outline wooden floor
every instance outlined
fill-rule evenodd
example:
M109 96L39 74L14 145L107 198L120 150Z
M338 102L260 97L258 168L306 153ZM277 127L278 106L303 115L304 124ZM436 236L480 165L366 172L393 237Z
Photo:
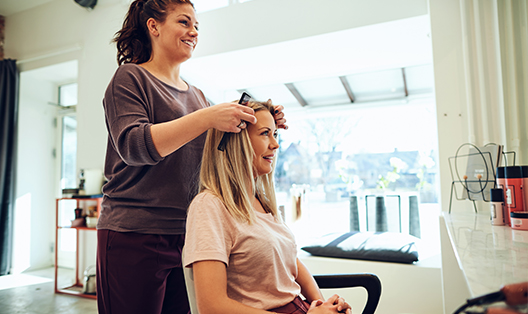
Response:
M0 313L33 314L98 314L96 300L80 297L54 293L54 268L48 268L16 275L0 276ZM70 277L67 272L74 273L69 270L61 269L60 273L59 283L68 281Z

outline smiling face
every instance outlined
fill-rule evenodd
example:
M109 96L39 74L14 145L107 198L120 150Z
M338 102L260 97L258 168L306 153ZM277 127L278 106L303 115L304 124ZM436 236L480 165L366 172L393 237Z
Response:
M266 110L260 110L255 113L255 117L257 118L257 123L248 125L247 130L251 144L255 154L253 162L253 165L256 170L256 175L259 176L267 174L273 170L272 166L276 151L279 147L277 140L277 130L274 119L270 112Z
M158 49L160 53L167 55L179 62L185 61L191 57L198 40L198 24L194 9L191 4L179 4L173 6L167 15L165 21L161 22L150 19L147 22L152 38L153 46L153 50Z

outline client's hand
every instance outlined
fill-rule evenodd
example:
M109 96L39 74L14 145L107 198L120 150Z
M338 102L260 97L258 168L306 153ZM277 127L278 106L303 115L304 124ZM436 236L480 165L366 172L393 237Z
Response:
M313 314L342 313L351 314L351 307L345 302L343 298L341 298L337 295L334 295L325 301L320 300L316 300L312 302L310 308L307 313Z
M337 309L339 313L345 313L350 314L351 312L351 306L342 298L336 295L334 295L338 297L337 298L333 305L337 305Z

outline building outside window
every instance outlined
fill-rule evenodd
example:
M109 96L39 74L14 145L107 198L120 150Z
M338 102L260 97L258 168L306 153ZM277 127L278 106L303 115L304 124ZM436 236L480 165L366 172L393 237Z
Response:
M315 110L300 110L293 113L288 112L288 121L289 129L280 133L280 150L275 172L276 186L279 197L279 204L284 205L289 222L300 241L332 232L347 232L350 227L350 196L357 196L360 211L366 212L366 196L383 194L390 195L402 195L402 207L408 206L407 196L412 195L419 195L420 207L438 207L438 197L436 147L436 123L436 116L434 98L427 98L412 101L382 102L375 104L327 107ZM404 218L407 211L403 208Z

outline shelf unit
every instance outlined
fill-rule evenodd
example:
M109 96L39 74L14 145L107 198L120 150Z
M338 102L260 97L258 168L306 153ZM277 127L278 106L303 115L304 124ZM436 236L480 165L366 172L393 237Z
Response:
M73 197L71 198L56 198L56 215L55 250L55 274L55 293L68 294L87 298L96 299L96 295L86 294L82 293L83 281L79 276L79 236L80 232L85 232L96 231L96 228L90 228L85 226L81 227L60 226L59 221L60 202L64 201L76 201L76 208L83 208L83 211L86 211L88 206L95 205L97 214L98 217L101 210L102 197ZM76 242L75 249L76 247L75 258L75 284L64 287L58 287L58 257L59 231L62 229L76 229Z

